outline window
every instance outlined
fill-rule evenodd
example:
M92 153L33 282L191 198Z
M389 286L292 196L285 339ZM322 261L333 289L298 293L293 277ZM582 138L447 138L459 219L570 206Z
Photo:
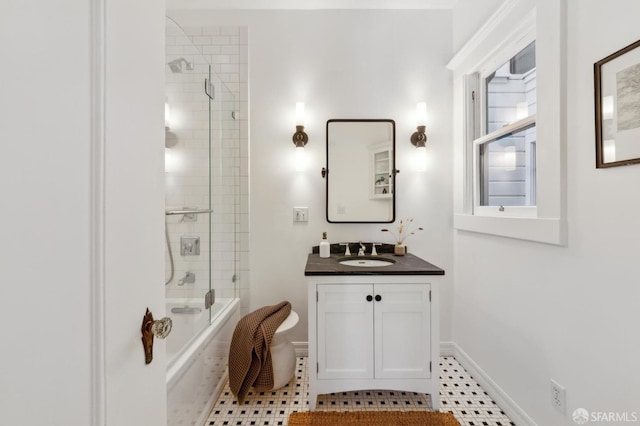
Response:
M458 51L446 67L453 71L454 91L454 211L453 226L457 230L552 244L564 244L566 240L566 177L562 171L565 161L563 154L566 132L565 84L566 68L566 20L563 2L549 2L538 0L511 0L502 3L489 18ZM521 88L514 91L504 89L516 85Z
M535 122L527 121L515 123L513 125L521 126L514 130L509 125L509 131L501 136L492 134L489 140L483 143L477 141L479 150L478 163L479 194L477 202L479 206L535 206L536 197L535 178Z
M473 130L480 132L473 141L474 169L474 194L473 213L477 215L504 215L534 217L536 213L536 79L535 41L529 43L506 61L495 67L490 64L498 61L488 61L486 71L475 73L476 87L481 89L473 92L472 101L478 105L474 110L475 114L480 116L481 127Z

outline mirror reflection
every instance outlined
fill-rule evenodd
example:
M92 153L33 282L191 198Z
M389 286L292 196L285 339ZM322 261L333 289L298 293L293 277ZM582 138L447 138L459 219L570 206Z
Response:
M334 223L348 222L389 223L395 220L395 121L387 119L350 120L344 119L332 119L327 122L327 221Z

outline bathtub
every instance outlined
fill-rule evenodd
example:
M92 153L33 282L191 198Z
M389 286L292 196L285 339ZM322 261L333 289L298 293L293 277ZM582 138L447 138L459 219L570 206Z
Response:
M210 325L206 326L209 320L209 314L204 308L202 300L167 299L166 315L173 319L173 329L166 342L167 358L167 426L189 425L202 426L224 386L227 376L227 356L232 335L240 316L240 306L239 299L217 300L211 309L220 313ZM193 330L199 330L205 328L193 338ZM183 308L172 314L172 308ZM185 310L185 306L201 309Z

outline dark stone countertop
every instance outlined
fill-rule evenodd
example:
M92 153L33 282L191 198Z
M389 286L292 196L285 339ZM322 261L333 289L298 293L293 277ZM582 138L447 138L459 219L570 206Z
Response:
M444 270L416 256L409 253L403 256L399 256L389 253L383 253L373 257L380 259L390 259L395 261L393 265L374 267L367 267L349 266L340 264L339 260L345 258L344 254L334 253L328 258L320 258L318 254L313 253L308 255L308 258L305 270L305 276L330 275L445 275ZM347 257L350 259L358 259L358 255L354 255ZM365 256L365 258L372 258L372 256Z

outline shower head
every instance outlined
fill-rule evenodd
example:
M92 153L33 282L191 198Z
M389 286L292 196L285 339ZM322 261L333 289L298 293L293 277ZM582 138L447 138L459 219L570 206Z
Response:
M186 70L190 71L194 69L194 65L190 62L185 59L186 58L180 57L182 58L179 58L169 62L168 64L170 68L173 73L181 73Z

